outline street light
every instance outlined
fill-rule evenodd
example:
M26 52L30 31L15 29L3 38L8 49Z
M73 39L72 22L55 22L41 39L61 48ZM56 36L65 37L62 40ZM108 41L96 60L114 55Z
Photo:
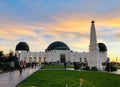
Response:
M117 64L117 56L116 58L116 66Z

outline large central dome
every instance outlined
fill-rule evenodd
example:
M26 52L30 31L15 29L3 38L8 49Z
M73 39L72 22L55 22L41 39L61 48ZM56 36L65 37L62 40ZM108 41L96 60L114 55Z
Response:
M51 43L46 50L46 51L57 50L70 50L70 49L65 43L58 41Z

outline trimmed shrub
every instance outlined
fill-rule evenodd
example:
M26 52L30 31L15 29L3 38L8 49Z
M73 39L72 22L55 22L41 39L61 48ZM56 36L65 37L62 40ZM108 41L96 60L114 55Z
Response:
M74 69L80 69L80 67L79 63L75 62L73 63L74 65Z
M97 67L93 66L95 67L91 67L91 70L94 71L98 71Z
M116 71L117 71L117 68L112 66L113 67L110 67L111 72Z

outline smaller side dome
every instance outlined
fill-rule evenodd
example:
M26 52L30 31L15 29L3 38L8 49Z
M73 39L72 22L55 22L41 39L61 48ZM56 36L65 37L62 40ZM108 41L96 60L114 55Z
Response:
M25 42L19 42L16 46L15 50L18 51L29 51L29 47L27 43Z
M98 43L99 51L104 52L108 51L107 50L107 48L105 44L103 43Z

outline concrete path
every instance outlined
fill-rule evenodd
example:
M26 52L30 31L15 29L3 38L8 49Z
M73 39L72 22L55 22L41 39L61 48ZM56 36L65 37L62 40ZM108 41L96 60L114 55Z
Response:
M0 74L0 87L14 87L19 83L29 76L36 71L40 69L39 68L43 67L41 65L40 67L34 68L27 68L24 70L23 71L21 76L20 73L18 70L14 71L14 73L9 73L11 72Z

